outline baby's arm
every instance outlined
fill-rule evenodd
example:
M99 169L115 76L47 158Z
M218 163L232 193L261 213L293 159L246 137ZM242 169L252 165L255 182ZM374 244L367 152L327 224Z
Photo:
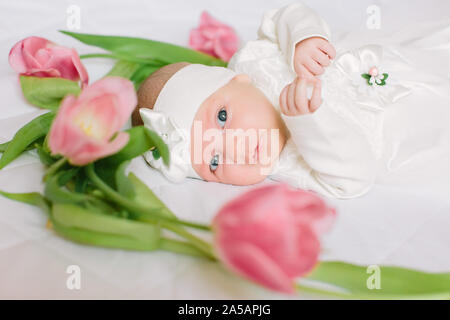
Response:
M368 141L355 125L346 121L337 114L325 103L321 106L321 85L319 80L315 81L311 99L307 99L306 87L308 80L296 78L293 83L285 88L280 96L280 108L282 112L282 116L291 134L292 139L299 153L311 169L301 185L308 189L339 198L349 198L361 195L367 191L374 182L376 166L373 151Z
M278 44L281 50L285 55L290 66L299 76L310 78L315 75L319 75L323 72L323 68L329 65L329 60L334 58L335 54L334 48L328 41L330 34L327 24L311 9L300 3L295 3L283 8L267 12L258 31L258 35L260 39L267 39Z

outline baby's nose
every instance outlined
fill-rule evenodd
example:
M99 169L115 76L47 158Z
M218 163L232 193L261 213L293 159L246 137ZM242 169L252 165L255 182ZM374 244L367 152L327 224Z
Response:
M258 160L258 138L256 135L255 137L247 135L238 135L231 139L225 139L224 145L225 147L225 159L226 163L231 164L256 164Z

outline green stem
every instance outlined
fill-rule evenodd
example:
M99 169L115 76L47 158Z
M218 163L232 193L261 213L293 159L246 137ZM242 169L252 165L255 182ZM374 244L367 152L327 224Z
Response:
M44 176L43 181L45 181L51 176L55 173L67 162L67 158L63 157L51 165L47 170Z
M108 54L96 53L94 54L88 54L80 55L80 59L97 58L104 58L119 59L113 54Z
M216 260L216 258L212 249L211 245L203 240L197 237L183 228L174 224L165 222L166 221L162 221L158 224L162 227L175 233L189 241L191 244L206 254L210 259L215 260Z
M335 291L331 291L323 289L314 288L298 284L294 284L299 293L304 292L326 296L331 297L329 296L346 299L369 300L422 300L429 299L433 300L438 299L450 299L450 293L435 293L413 294L394 295L384 294L377 294L376 292L372 294L356 293L347 293Z
M295 286L299 293L305 292L308 293L323 295L349 299L349 298L353 297L349 294L343 293L335 291L330 291L322 289L315 288L298 284L296 282Z
M142 215L142 217L147 219L153 222L158 222L162 220L173 223L206 231L212 231L210 226L187 221L182 220L175 217L174 218L159 214L152 210L123 196L117 192L100 179L95 172L92 164L88 165L86 168L86 174L91 180L104 194L117 203L129 209Z
M161 67L164 63L157 60L152 60L136 58L128 56L122 56L117 54L101 53L96 53L92 54L88 54L80 55L80 59L99 58L106 58L118 60L124 60L137 63L144 64L157 67Z
M167 238L161 238L160 243L160 249L176 253L190 255L190 256L199 257L203 257L211 259L210 255L205 255L204 251L199 250L190 244L183 241L176 240Z
M132 213L137 214L137 219L143 221L149 222L154 224L158 224L162 227L167 229L179 235L189 241L193 245L205 253L212 258L214 257L210 244L190 233L178 225L181 225L209 231L211 227L203 225L185 221L175 218L165 216L157 213L153 210L141 205L140 204L122 196L100 179L95 173L93 164L91 164L86 167L86 174L91 181L110 199L120 205L127 209Z

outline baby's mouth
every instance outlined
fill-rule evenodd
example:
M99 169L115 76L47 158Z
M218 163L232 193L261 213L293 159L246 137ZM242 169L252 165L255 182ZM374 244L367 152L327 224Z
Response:
M259 159L259 143L258 143L255 148L254 152L254 156L253 156L255 164Z
M259 163L260 156L260 152L261 138L259 138L257 143L254 149L253 156L253 163L251 164L255 164Z

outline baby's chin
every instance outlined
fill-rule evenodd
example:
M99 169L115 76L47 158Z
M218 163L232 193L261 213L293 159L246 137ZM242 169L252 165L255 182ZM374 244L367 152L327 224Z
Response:
M267 177L267 175L259 175L257 176L252 176L242 177L238 179L235 179L235 181L228 182L220 182L222 183L239 186L244 186L257 184L263 182Z
M220 183L239 186L252 185L257 184L265 180L272 170L271 166L249 165L234 165L230 164L225 168L223 168L223 174L217 175L215 181Z

